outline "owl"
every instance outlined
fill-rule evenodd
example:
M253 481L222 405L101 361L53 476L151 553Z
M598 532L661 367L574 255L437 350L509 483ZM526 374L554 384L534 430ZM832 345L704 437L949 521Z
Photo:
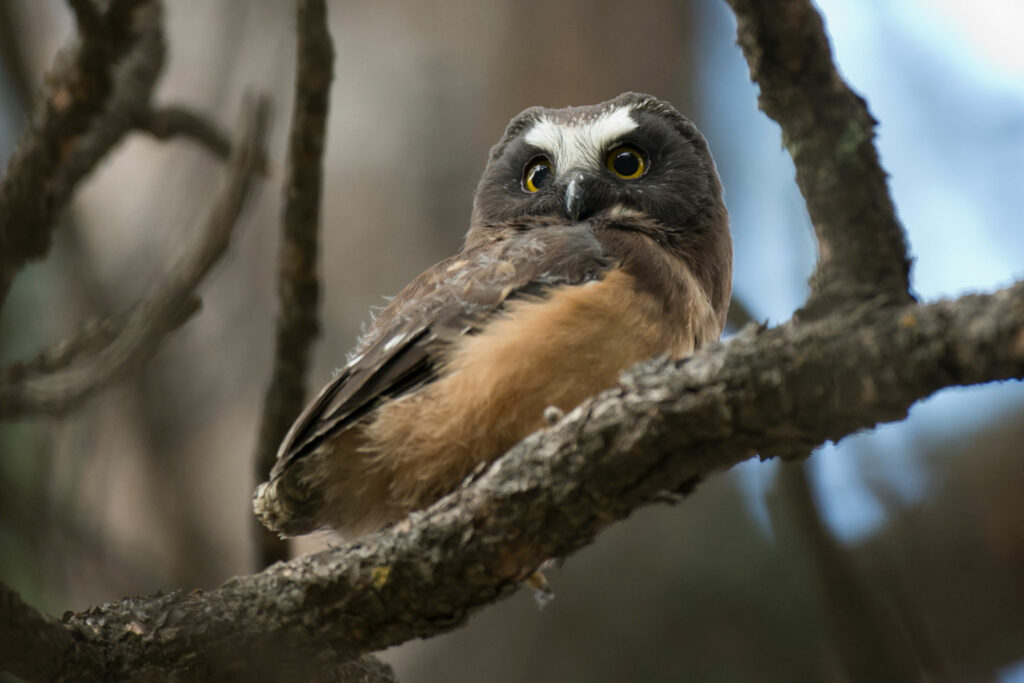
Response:
M266 526L287 537L331 526L349 538L380 528L426 506L453 489L479 465L495 459L528 434L546 425L545 416L571 410L591 395L615 385L619 374L633 364L664 352L682 358L721 336L731 292L732 247L721 183L706 142L693 123L666 102L645 94L627 93L597 105L556 109L532 107L514 117L491 152L474 197L470 226L461 249L412 280L373 321L341 369L297 419L281 445L270 479L256 489L254 511Z

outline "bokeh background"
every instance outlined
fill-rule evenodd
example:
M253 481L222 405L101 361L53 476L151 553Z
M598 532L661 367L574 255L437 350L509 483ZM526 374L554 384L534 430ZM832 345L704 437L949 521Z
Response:
M457 632L387 651L401 681L737 681L852 680L850 650L873 657L860 622L887 644L876 659L897 658L938 680L1024 680L1024 385L1008 383L943 392L915 406L908 420L826 446L803 466L751 462L712 478L679 506L648 508L612 528L549 575L558 597L540 612L527 591L483 611ZM815 254L813 234L776 126L756 110L756 93L734 39L734 20L721 0L618 2L583 0L355 0L329 3L336 54L323 215L324 324L312 378L317 386L331 377L373 305L459 246L485 155L510 117L528 105L592 104L629 89L656 93L690 115L707 135L723 176L735 239L735 294L759 321L784 322L805 297ZM188 103L230 127L246 89L266 90L275 99L274 170L246 214L229 255L202 287L203 312L169 339L149 365L93 400L71 418L0 423L0 577L54 615L131 594L215 585L254 568L249 502L257 419L270 364L282 161L293 76L294 22L291 3L274 0L167 0L170 58L157 100ZM1015 0L820 0L840 68L880 121L878 145L914 256L913 287L922 300L997 289L1024 276L1024 8ZM0 360L20 359L72 332L83 320L127 306L161 275L192 236L222 166L186 141L160 143L135 135L81 185L48 259L23 271L0 317ZM5 159L26 123L26 108L45 70L73 29L68 8L56 0L0 0L0 158ZM324 534L297 545L297 553L333 540Z

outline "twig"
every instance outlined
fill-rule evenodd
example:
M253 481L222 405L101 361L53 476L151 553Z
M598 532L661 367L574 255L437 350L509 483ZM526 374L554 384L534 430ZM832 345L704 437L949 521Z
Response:
M74 336L62 341L50 348L42 351L30 361L18 362L0 370L0 387L14 383L21 382L31 377L56 372L68 367L77 360L97 353L114 341L123 331L128 322L135 313L140 304L136 304L114 315L95 318L84 323ZM183 307L177 320L168 321L172 330L185 323L200 307L200 300L195 296Z
M165 106L160 108L148 109L138 114L134 124L137 129L148 133L157 139L164 140L179 136L191 139L208 150L215 156L225 160L230 157L231 145L228 135L213 123L198 113L182 106Z
M319 285L317 270L323 159L333 59L333 48L327 26L325 0L298 0L296 4L298 29L295 98L290 135L287 178L284 187L284 212L282 220L282 238L278 260L278 288L279 310L277 319L274 364L264 402L255 459L256 481L266 480L273 465L278 445L303 407L311 346L319 331L318 307ZM259 568L287 558L287 545L254 520Z
M95 15L96 7L82 0L73 3L82 36L78 48L68 48L59 55L30 127L11 157L0 185L0 304L5 298L15 273L28 261L41 257L49 250L51 231L77 183L122 136L128 127L119 125L112 102L128 100L147 102L162 64L164 53L159 0L115 0L99 21Z
M198 680L211 662L242 667L294 667L296 681L314 666L451 629L464 622L472 610L508 594L546 558L563 556L590 542L598 531L655 497L658 491L672 489L753 456L804 450L882 422L901 419L913 402L947 386L1024 377L1024 282L996 293L922 306L870 306L838 313L819 323L788 323L769 331L748 330L685 361L655 360L639 365L624 376L621 386L586 402L554 427L530 436L466 486L401 524L350 545L275 565L258 575L233 579L217 590L127 599L73 616L67 623L82 639L104 645L112 675L149 667Z
M259 99L245 108L240 137L228 168L226 182L206 218L198 240L147 298L135 306L113 340L82 362L71 364L54 373L26 377L0 384L0 417L34 414L61 415L111 382L119 375L153 353L164 336L181 323L184 315L194 307L194 290L225 251L261 160L265 158L264 147L269 105L264 99ZM73 360L80 355L80 348L68 355ZM66 364L64 356L57 365Z
M873 142L875 123L863 100L849 88L836 71L820 15L808 0L727 0L738 18L738 41L750 66L751 77L761 88L759 103L763 111L781 125L784 143L795 161L798 182L818 238L819 261L811 282L812 293L799 315L807 319L817 317L840 305L881 297L894 302L909 302L909 262L903 230L896 215Z

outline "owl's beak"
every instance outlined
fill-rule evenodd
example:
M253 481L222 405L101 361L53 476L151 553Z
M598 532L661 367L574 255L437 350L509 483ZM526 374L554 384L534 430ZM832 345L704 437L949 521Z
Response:
M593 194L589 191L591 184L587 174L580 172L574 172L570 179L565 192L565 206L568 217L575 221L587 218L593 213Z

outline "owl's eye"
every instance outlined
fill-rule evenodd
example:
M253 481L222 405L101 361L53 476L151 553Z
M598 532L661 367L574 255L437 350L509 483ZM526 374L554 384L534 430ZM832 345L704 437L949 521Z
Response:
M525 168L522 183L523 190L529 193L535 193L550 183L554 179L554 174L551 162L546 157L537 157L530 161Z
M625 179L635 179L640 177L645 173L647 166L644 156L639 150L629 146L620 146L611 150L608 155L606 161L607 168L620 178Z

